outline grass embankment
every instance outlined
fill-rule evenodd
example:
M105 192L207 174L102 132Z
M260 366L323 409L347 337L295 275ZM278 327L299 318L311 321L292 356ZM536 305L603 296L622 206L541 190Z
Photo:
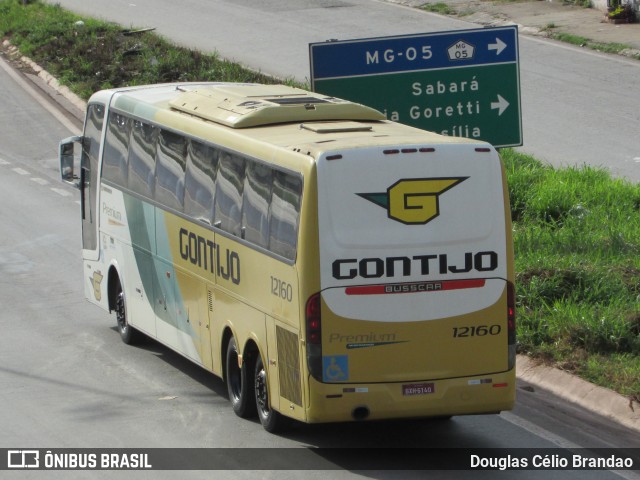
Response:
M27 6L22 6L22 0L0 0L0 35L8 38L25 55L33 59L78 95L86 99L97 90L126 85L138 85L177 81L215 81L274 83L275 79L220 58L215 54L204 54L199 51L176 47L151 31L126 30L117 25L75 15L56 5L44 4L39 1L30 0Z
M506 150L501 153L507 170L514 230L518 304L518 340L521 352L544 358L593 382L629 395L640 394L640 185L613 178L605 170L589 167L556 169L545 165L531 157Z
M640 186L610 177L606 171L587 167L582 168L554 169L528 156L506 149L502 153L508 175L514 231L517 278L519 351L550 361L591 381L630 396L640 395ZM206 80L275 83L273 79L210 55L174 46L151 33L126 34L121 27L75 16L58 7L37 2L25 7L20 0L0 0L0 33L85 99L95 90L115 86L175 81Z

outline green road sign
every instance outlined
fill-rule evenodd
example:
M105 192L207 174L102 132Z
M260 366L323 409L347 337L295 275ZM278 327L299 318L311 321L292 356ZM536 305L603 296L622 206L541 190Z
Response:
M467 30L425 35L314 44L310 46L312 69L312 88L317 92L347 99L373 107L385 113L388 119L445 135L480 139L499 147L522 145L522 138L517 41L517 30L514 26L494 29Z

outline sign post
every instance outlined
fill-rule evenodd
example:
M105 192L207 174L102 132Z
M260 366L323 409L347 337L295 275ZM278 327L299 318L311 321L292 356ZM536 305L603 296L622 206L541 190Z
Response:
M485 140L497 147L522 146L521 106L520 100L517 26L466 30L380 38L318 43L310 44L311 84L314 91L364 104L382 111L391 120L446 135Z

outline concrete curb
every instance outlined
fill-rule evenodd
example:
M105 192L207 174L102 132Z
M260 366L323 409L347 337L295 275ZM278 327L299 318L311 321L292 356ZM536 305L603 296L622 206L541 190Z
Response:
M4 40L2 44L3 47L7 52L10 59L17 59L32 70L44 83L51 88L58 94L62 96L76 108L83 112L86 110L86 102L68 89L67 87L60 84L57 79L39 65L26 56L22 56L17 48L11 44L8 40Z
M624 396L605 388L594 385L574 375L556 368L543 365L524 355L518 355L516 365L517 378L546 390L563 399L580 406L594 413L612 420L626 427L640 432L640 402Z
M23 56L19 59L27 65L50 87L69 101L74 106L84 112L86 109L86 102L75 94L67 87L59 83L58 80L45 70L30 59Z
M517 355L516 372L517 378L550 392L561 398L614 421L626 427L640 432L640 402L630 399L610 390L592 384L576 376L561 370L543 365L524 355ZM20 56L16 49L6 40L2 45L9 50L38 75L53 91L69 101L76 108L83 114L86 110L86 102L62 85L50 74L40 66L27 57Z

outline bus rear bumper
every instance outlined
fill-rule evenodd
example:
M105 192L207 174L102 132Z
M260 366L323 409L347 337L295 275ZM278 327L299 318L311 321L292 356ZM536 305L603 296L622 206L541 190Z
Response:
M400 418L414 418L495 413L512 409L515 401L515 369L503 373L444 380L430 380L394 383L354 384L327 384L319 382L313 378L309 379L310 390L307 423L338 422L361 420L376 420Z

